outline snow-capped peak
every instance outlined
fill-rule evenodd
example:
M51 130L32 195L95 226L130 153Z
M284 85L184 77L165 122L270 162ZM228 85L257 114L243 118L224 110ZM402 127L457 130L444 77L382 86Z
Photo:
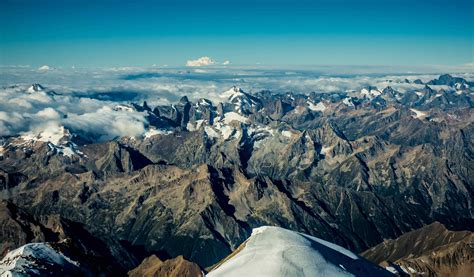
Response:
M31 141L35 141L50 142L56 145L58 145L62 143L62 141L69 139L71 136L70 132L63 126L51 124L52 125L49 125L41 131L37 133L29 132L30 133L26 133L21 137L25 140Z
M230 258L212 270L207 276L211 277L222 276L355 276L392 276L390 272L368 261L348 250L332 243L307 235L277 227L265 226L253 229L250 237L239 250L233 253Z
M240 88L234 85L232 88L222 93L220 97L226 98L230 104L234 105L234 111L241 114L248 114L258 109L258 99L249 94L245 92Z
M369 87L367 88L363 88L360 92L360 93L363 97L367 97L367 98L371 99L378 96L382 94L379 90L373 87Z
M311 101L307 101L308 107L310 110L315 111L319 111L323 112L325 111L327 107L326 106L323 102L319 102L316 104L315 104Z
M225 98L231 101L238 96L242 96L245 93L240 87L234 86L228 90L224 92L220 95L221 98Z
M210 100L203 98L201 98L197 101L196 106L212 106L212 102Z
M118 104L113 107L113 110L118 111L133 112L137 111L136 110L133 106L125 104Z
M75 271L80 272L79 263L76 262L67 257L63 254L55 250L47 243L30 243L7 253L5 257L0 262L0 272L1 276L20 276L41 275L40 270L48 270L46 269L54 270L54 268L63 270L67 268Z
M41 85L36 83L34 84L32 84L29 88L28 86L27 92L30 93L34 93L39 91L43 91L44 89L45 88Z
M29 144L37 142L44 142L48 143L49 148L56 153L60 153L66 156L71 157L75 155L82 155L82 153L76 149L77 145L71 141L72 136L69 130L60 125L50 124L42 130L38 132L32 132L32 131L25 133L20 137L23 142L19 144Z
M466 89L470 88L469 87L469 85L465 83L461 83L457 82L458 83L455 83L454 87L459 90Z
M343 104L347 105L345 106L353 107L355 106L353 101L351 97L347 97L345 98L344 98L342 102L343 102Z

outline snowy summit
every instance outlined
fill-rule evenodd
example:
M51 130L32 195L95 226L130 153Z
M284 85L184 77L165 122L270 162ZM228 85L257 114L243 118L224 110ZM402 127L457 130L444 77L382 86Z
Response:
M227 276L225 277L238 276L359 276L393 276L390 272L370 262L350 251L342 247L314 237L278 227L265 226L254 229L249 239L223 263L215 267L207 276L212 277Z

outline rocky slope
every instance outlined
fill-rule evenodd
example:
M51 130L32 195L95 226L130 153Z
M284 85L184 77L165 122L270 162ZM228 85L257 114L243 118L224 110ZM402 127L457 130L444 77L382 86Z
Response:
M133 277L196 277L200 277L204 276L204 274L199 267L195 264L184 259L182 255L175 258L164 261L161 261L157 256L153 255L144 260L138 267L128 272L128 276Z
M474 233L469 231L449 231L441 224L436 222L422 228L407 233L394 240L388 240L378 245L363 252L361 255L370 260L391 269L391 271L401 274L409 274L413 276L472 276L474 273Z
M147 115L147 131L143 137L124 137L109 141L100 141L61 127L33 134L2 138L0 152L0 197L5 200L0 211L1 221L10 227L0 231L1 253L29 242L56 241L69 237L81 251L87 250L107 261L111 261L123 273L136 267L144 258L154 254L163 261L180 255L204 268L213 265L238 247L251 233L253 228L265 225L279 226L319 237L357 252L361 252L386 240L437 221L451 228L473 230L474 130L473 96L469 82L444 76L440 85L423 84L420 90L396 91L390 87L333 93L277 94L266 91L250 94L235 87L223 93L221 104L202 99L192 102L185 96L176 104L153 107L133 103L116 107L125 113L131 109Z

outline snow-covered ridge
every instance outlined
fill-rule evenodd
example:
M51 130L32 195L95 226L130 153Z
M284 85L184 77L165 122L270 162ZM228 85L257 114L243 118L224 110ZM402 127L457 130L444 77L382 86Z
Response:
M41 275L40 270L46 267L57 268L62 268L66 267L79 269L79 263L70 259L63 254L55 250L47 243L29 243L7 253L7 254L0 262L0 276L20 276Z
M55 125L55 124L48 125L42 130L37 133L33 132L28 132L23 134L20 138L22 142L17 145L31 144L37 142L47 142L51 150L61 154L65 156L71 157L75 155L80 155L84 154L77 149L77 145L71 141L72 136L68 129L64 128L64 126Z
M360 95L362 95L362 97L366 97L370 99L371 99L378 96L382 94L378 89L372 88L364 88L360 91Z
M350 251L342 247L314 237L285 229L277 227L265 226L253 229L252 233L242 249L228 260L211 271L207 276L213 277L220 276L355 276L393 276L390 272L369 262Z

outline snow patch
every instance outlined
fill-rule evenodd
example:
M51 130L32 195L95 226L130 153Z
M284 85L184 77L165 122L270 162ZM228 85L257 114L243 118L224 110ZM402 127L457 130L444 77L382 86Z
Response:
M382 94L381 93L379 90L375 89L370 89L363 88L360 92L361 95L365 96L370 99L374 98Z
M233 134L234 128L231 127L227 125L220 125L220 124L218 125L219 131L220 131L222 135L224 140L226 140Z
M220 136L213 128L209 126L205 126L205 133L206 133L208 137L213 138L219 138Z
M398 274L398 272L394 267L390 266L384 268L386 269L386 270L394 274Z
M205 120L200 119L202 120L197 120L193 123L194 122L188 122L186 127L188 131L195 131L199 130L200 126L201 127Z
M426 117L427 115L426 113L415 109L410 108L411 111L415 113L416 114L411 116L414 118L416 118L421 119Z
M43 88L40 84L32 84L29 88L28 86L27 93L33 93L37 92L42 91L44 90L44 86Z
M315 104L310 101L308 101L309 109L313 111L319 111L324 112L326 109L326 105L325 107L324 103L320 102L316 104Z
M48 124L46 128L37 134L33 132L28 132L19 137L24 142L18 145L30 144L34 143L38 141L42 142L46 142L51 151L61 154L70 158L75 155L83 155L83 153L76 149L77 145L70 141L71 137L69 130L65 129L64 126L60 126L55 124Z
M65 137L69 137L70 135L69 131L62 126L57 125L53 124L49 124L43 131L36 135L32 132L25 133L25 134L21 136L22 139L26 141L35 141L50 142L56 145L57 145L61 142L59 141Z
M116 105L113 109L113 110L118 111L133 112L137 111L132 106L123 104L118 104L120 105Z
M325 147L323 146L320 151L320 155L325 155L334 148L332 147L334 146Z
M249 123L249 119L246 117L239 114L235 112L228 112L224 114L224 117L222 121L227 124L228 124L233 121L238 121L244 123Z
M293 137L293 133L290 131L284 130L286 131L282 131L281 134L286 137L291 138Z
M344 98L342 102L346 105L350 107L354 107L355 106L350 97L345 97L347 98Z
M272 136L274 136L275 132L276 131L267 126L252 126L247 129L247 131L248 135L252 137L252 139L254 142L254 149L258 149L263 142L268 138Z
M167 135L172 133L173 132L168 130L164 130L153 128L149 128L143 135L145 139L147 139L153 136L158 135Z

